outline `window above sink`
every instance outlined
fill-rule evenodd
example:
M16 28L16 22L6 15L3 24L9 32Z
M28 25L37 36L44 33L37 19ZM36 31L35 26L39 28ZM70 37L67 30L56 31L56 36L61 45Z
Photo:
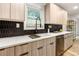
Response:
M37 28L38 29L44 29L44 6L40 6L39 4L34 4L30 3L32 4L25 4L25 17L24 26L24 30L33 30ZM37 8L37 6L38 6L38 7Z

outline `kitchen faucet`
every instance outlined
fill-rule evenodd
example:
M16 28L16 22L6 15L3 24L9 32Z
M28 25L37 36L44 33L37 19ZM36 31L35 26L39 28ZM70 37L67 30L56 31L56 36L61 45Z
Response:
M35 21L36 19L35 30L36 30L35 33L37 33L37 24L38 26L37 21L38 19L40 22L40 28L41 26L41 21L40 17L36 17Z

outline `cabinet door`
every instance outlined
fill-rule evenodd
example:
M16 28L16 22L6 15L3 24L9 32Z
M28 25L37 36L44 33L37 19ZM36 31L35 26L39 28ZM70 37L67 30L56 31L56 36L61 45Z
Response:
M46 23L51 24L64 24L64 26L67 22L67 12L58 6L52 3L51 4L47 4L46 6L46 10L45 8L46 12L45 10L46 14L45 16L46 18ZM66 27L66 26L65 25L65 27Z
M15 55L18 56L31 56L31 48L30 44L21 44L23 45L16 46L15 49Z
M72 34L67 34L66 36L65 34L64 45L64 50L66 50L70 47L72 46L73 42L73 38Z
M9 47L11 48L1 49L0 50L0 56L14 56L14 47Z
M47 4L45 7L45 20L46 18L45 23L48 24L50 23L50 4Z
M69 48L69 44L68 39L64 39L64 51L68 49Z
M46 50L48 50L46 52L47 56L55 56L56 46L56 39L57 38L54 37L46 39L47 41L47 46Z
M45 44L44 40L42 40L34 42L30 45L32 45L32 56L45 56L46 54L46 46L44 46L44 42Z
M47 47L47 56L55 56L55 51L56 45L55 47L55 42L50 43Z
M0 3L0 20L10 20L10 3Z
M24 4L22 3L12 3L11 6L11 21L18 21L23 22L24 20Z
M50 23L53 24L57 24L57 17L58 13L57 15L58 9L57 10L58 7L54 4L50 4Z

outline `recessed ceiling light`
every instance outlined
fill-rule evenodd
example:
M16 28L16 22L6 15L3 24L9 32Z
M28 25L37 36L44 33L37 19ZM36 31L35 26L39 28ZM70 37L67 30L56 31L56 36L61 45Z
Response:
M73 8L74 10L78 9L78 6L74 6Z

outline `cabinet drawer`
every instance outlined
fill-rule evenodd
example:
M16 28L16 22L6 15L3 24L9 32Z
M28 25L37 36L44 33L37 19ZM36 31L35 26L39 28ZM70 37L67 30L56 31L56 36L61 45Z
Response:
M32 56L46 56L46 47L44 46L34 49L32 49Z
M6 56L14 56L15 53L14 52L15 48L13 47L9 47L11 48L6 48Z
M32 56L45 56L46 54L46 47L44 45L45 41L43 40L38 40L40 41L36 41L31 43L32 49Z
M6 49L0 49L0 56L6 56Z
M44 46L44 40L38 40L40 41L36 41L31 43L32 49L34 49Z
M46 43L47 45L52 44L56 42L56 38L54 37L53 37L46 39L47 42Z
M31 51L31 47L30 43L25 43L27 44L23 44L15 47L15 54L19 56L19 55L24 56L22 55L27 55L31 52L28 51Z
M14 47L12 47L8 48L0 49L0 56L14 56Z
M71 37L73 37L73 34L71 33L69 34L65 34L64 37L65 39Z
M22 51L22 53L24 53L31 50L31 46L28 42L27 44L23 44L21 45Z

